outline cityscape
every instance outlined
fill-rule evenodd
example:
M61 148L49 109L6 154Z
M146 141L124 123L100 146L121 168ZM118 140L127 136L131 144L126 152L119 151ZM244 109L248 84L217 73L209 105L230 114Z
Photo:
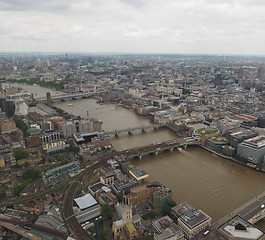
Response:
M1 100L0 105L1 154L0 162L1 170L0 239L157 239L265 239L265 97L265 76L264 57L155 54L93 55L68 53L60 54L17 54L3 53L0 57Z
M263 0L77 0L0 0L0 240L265 240L265 5Z

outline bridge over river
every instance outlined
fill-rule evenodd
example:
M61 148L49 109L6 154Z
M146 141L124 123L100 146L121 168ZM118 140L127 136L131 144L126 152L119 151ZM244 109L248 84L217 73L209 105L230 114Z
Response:
M183 147L185 148L190 145L198 145L202 144L198 141L190 137L187 137L187 138L171 140L159 143L155 143L147 146L139 147L119 152L119 155L123 156L123 158L128 158L139 157L140 160L143 156L143 155L152 154L158 155L158 153L163 151L168 150L172 152L175 148L179 148Z
M156 130L162 127L165 127L166 125L159 124L155 124L153 125L145 126L130 128L125 129L117 130L106 132L108 135L115 135L117 137L120 135L118 134L125 133L132 134L134 132L138 131L145 132L149 129L153 129Z
M51 96L51 100L54 101L60 101L73 100L83 98L88 98L96 95L98 93L94 92L91 92L87 93L77 93L69 94L57 95ZM36 98L35 100L42 102L46 102L47 101L47 97L43 97L41 98Z
M239 216L247 221L252 224L254 224L265 217L265 191L253 198L236 209L222 218L217 221L213 224L211 226L209 230L210 230L210 234L206 237L205 236L205 240L215 240L218 235L217 231L219 227L220 227L228 221L238 215ZM199 234L202 238L203 234L203 233Z

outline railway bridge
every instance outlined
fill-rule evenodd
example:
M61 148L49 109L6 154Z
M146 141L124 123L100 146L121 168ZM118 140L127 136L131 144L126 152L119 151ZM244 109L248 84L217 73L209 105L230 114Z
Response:
M149 129L153 129L156 130L162 127L165 127L165 125L159 124L155 124L153 125L145 126L130 128L119 130L117 130L106 132L108 135L115 135L116 137L120 136L118 135L122 133L127 133L131 135L133 132L140 131L145 132Z

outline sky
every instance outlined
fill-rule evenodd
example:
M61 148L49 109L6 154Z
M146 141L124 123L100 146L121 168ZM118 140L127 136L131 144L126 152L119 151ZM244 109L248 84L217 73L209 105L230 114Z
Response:
M0 52L88 52L92 53L99 52L140 53L164 53L211 54L220 54L265 55L265 0L259 0L40 0L0 0Z

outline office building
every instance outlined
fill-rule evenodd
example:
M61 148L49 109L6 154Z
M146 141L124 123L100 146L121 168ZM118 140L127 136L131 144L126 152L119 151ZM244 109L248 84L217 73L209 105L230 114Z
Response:
M263 135L262 135L243 141L238 147L238 154L242 157L247 158L250 163L257 164L263 162L263 161L265 154L265 136Z
M185 238L188 239L192 239L195 235L211 225L211 217L204 213L202 210L196 209L191 205L187 202L184 202L176 206L171 209L171 214L174 221L177 222L180 227L184 233Z
M61 129L64 137L67 138L72 137L77 133L88 133L101 131L101 128L102 122L101 122L96 119L89 119L87 120L80 120L66 121L61 123Z
M238 144L242 143L244 140L252 138L258 136L258 134L257 133L250 130L249 129L240 127L241 128L235 128L227 130L226 135L226 136L229 141L229 143L232 147L237 148L238 148Z
M164 216L164 217L158 219L154 221L152 221L152 229L154 233L154 239L157 240L184 240L184 234L183 232L178 225L174 223L172 219L168 216Z

